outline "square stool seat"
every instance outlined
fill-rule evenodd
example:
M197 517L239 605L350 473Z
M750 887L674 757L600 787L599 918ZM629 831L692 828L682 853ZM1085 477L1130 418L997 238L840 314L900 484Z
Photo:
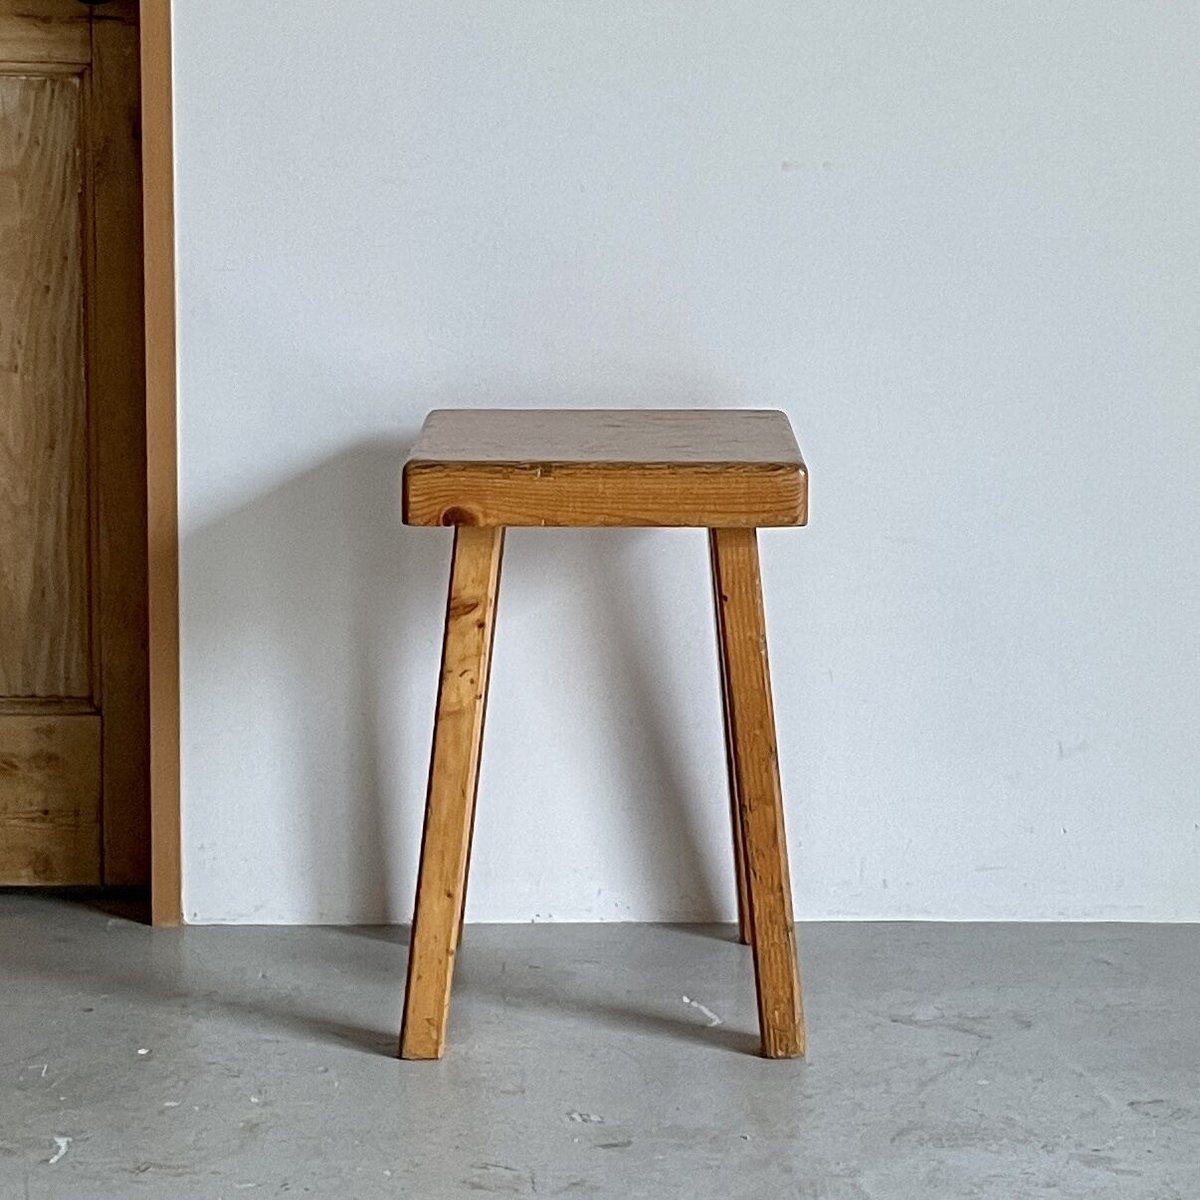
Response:
M424 526L695 526L715 528L803 525L807 514L807 475L790 423L783 412L764 410L444 410L431 411L403 471L404 522Z

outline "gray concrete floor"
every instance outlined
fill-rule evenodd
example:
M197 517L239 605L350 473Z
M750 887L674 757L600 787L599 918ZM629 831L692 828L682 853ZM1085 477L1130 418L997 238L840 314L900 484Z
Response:
M399 1063L394 1055L405 960L406 931L357 928L202 928L157 932L62 898L0 893L0 1197L35 1200L294 1196L434 1199L477 1195L879 1200L955 1197L1193 1200L1200 1196L1200 926L813 924L799 929L812 1046L808 1062L770 1062L757 1058L751 960L725 929L651 926L471 926L459 964L449 1050L442 1063Z

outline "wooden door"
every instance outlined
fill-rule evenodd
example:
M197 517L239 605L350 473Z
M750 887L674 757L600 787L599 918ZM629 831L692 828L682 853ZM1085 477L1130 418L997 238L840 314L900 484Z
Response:
M149 874L147 732L145 438L136 0L0 0L0 884L145 884Z

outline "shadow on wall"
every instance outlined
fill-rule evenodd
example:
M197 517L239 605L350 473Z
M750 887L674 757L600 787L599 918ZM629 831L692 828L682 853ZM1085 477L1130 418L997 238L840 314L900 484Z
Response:
M398 511L398 472L416 431L355 444L200 528L185 538L185 753L203 760L201 795L193 776L184 806L210 806L202 824L212 839L188 852L207 874L225 881L230 899L216 919L328 922L396 922L410 919L451 534L401 526ZM506 599L513 600L514 576L536 563L539 578L570 577L605 583L583 600L579 634L599 643L605 672L603 714L620 732L619 784L629 789L628 826L616 831L645 891L645 903L664 918L710 920L729 911L728 884L714 864L703 830L727 811L720 743L713 744L711 786L695 795L696 769L687 770L680 690L663 687L669 664L659 628L672 614L647 605L636 558L639 538L671 536L655 531L538 531L510 533L498 618L498 643L506 637ZM677 581L680 590L707 589L709 575L698 550L696 576ZM479 890L490 848L477 840L472 885ZM531 703L527 698L493 691L492 706ZM518 539L537 540L527 559L512 552ZM525 656L521 670L537 673L537 656ZM243 900L252 893L271 898L260 905ZM555 706L553 717L570 721L571 712ZM485 779L480 808L490 803ZM247 892L247 872L259 881Z
M189 659L203 677L185 681L185 697L196 704L198 741L184 752L206 756L205 781L218 779L222 796L187 795L185 805L228 804L241 829L230 829L226 846L240 852L254 842L282 854L278 901L269 905L314 921L407 919L408 909L396 911L393 848L398 838L397 804L421 805L423 796L400 797L392 765L428 754L428 746L403 743L404 723L391 720L401 700L393 655L398 637L444 607L448 540L400 525L398 474L413 437L361 442L304 471L185 538L188 604L183 612ZM247 662L254 664L250 694L229 695L227 681L247 682Z

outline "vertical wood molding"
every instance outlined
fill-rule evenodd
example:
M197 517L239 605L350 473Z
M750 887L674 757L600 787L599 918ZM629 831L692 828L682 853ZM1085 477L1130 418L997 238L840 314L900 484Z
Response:
M91 281L86 291L90 422L92 426L94 541L92 578L95 643L100 655L96 694L102 714L103 883L114 886L145 886L150 878L151 846L148 737L145 419L144 364L144 270L141 166L138 145L140 114L137 10L133 0L109 1L103 20L95 13L91 22L92 66L88 79L89 232Z
M173 117L170 0L141 0L140 17L145 294L150 708L151 854L151 905L154 925L178 925L182 919L180 789L180 709L176 357Z

